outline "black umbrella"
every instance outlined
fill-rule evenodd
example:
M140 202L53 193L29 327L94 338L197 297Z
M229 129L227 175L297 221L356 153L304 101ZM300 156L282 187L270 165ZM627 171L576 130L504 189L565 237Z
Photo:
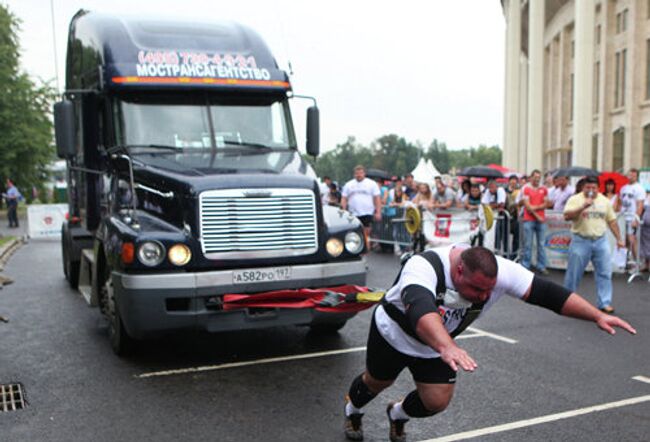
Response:
M458 175L470 177L498 178L503 178L504 176L501 172L495 169L485 166L470 166L462 169Z
M366 177L373 179L391 180L392 176L386 172L382 170L378 169L367 169L366 172Z
M586 167L576 166L572 166L568 167L563 167L558 169L554 171L553 176L556 177L564 176L568 177L573 176L598 176L601 174L597 171Z

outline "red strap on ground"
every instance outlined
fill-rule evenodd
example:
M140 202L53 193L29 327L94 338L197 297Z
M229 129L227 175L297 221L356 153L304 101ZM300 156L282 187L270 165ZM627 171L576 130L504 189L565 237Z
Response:
M349 294L370 291L367 287L351 285L340 286L314 289L277 290L250 295L246 294L227 294L223 296L223 310L229 311L244 308L313 308L318 311L327 312L357 312L368 308L374 305L374 303L362 302L364 303L350 302L345 302L342 295L342 300L339 304L332 306L324 306L319 304L325 297L334 293L345 295Z

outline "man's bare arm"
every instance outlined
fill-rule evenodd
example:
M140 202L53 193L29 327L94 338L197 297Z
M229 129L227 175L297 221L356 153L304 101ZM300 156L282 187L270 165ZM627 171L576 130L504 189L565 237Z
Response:
M577 293L571 293L562 306L559 313L564 316L595 322L600 328L610 334L615 334L614 326L621 328L632 334L636 334L636 330L627 322L615 316L608 314L602 312L588 302ZM528 302L532 288L532 284L521 299ZM544 306L541 302L536 305Z
M416 330L417 335L428 345L441 355L442 360L450 366L454 371L458 371L459 367L467 371L473 371L477 368L477 364L469 355L466 351L458 347L445 328L440 316L436 311L425 315L420 318L417 323Z

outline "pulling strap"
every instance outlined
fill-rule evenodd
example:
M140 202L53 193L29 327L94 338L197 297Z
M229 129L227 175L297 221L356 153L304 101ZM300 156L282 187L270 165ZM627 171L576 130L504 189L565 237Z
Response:
M435 272L437 280L436 289L436 306L442 305L446 287L443 265L438 254L432 250L427 250L417 255L426 259L433 268ZM417 334L407 319L405 314L400 310L384 296L381 301L382 306L387 314L393 321L397 323L404 332L421 343L427 345ZM460 324L456 328L450 335L453 338L463 332L480 314L486 302L481 302L472 304L463 317ZM397 284L407 260L405 260L402 266L393 285Z

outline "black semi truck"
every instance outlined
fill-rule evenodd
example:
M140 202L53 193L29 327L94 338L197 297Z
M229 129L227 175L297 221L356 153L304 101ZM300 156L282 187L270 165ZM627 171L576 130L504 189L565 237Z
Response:
M288 75L280 69L263 40L249 28L229 22L208 24L112 16L80 10L71 21L67 48L66 87L62 100L54 105L57 153L67 160L69 215L62 228L63 271L71 286L79 289L88 303L108 318L110 343L119 355L139 339L181 329L227 331L293 324L338 331L355 312L314 307L288 308L256 303L228 304L230 294L254 300L261 292L269 300L269 291L280 291L279 297L295 296L295 290L365 285L364 241L360 222L345 211L322 205L317 176L298 151L288 102L294 97ZM319 149L319 115L315 104L307 110L307 153L316 157Z

